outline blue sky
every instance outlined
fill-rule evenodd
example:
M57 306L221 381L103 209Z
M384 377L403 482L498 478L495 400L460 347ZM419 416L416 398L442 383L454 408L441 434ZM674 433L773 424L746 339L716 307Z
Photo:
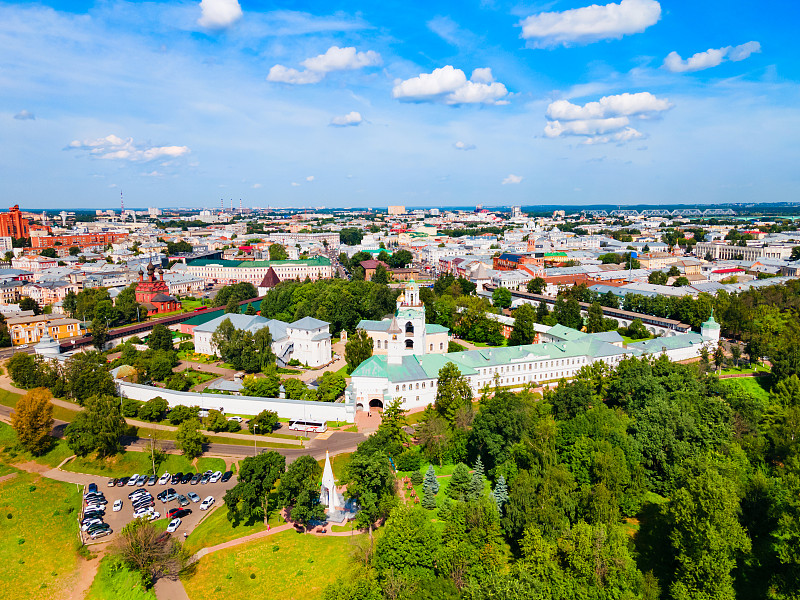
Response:
M220 198L249 206L319 206L583 204L641 204L797 201L800 178L800 71L797 35L792 30L800 12L795 3L627 0L595 5L573 0L523 3L486 0L388 3L333 0L284 4L235 0L107 2L0 3L0 189L7 203L33 208L116 207L122 190L127 206L219 206Z

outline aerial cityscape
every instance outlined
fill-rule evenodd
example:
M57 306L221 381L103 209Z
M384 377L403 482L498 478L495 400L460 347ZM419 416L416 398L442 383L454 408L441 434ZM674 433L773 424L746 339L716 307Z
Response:
M521 4L492 0L431 6L310 2L288 6L233 0L102 1L46 0L41 3L0 3L0 207L0 554L5 560L0 599L115 600L564 600L788 600L800 597L800 231L797 42L788 27L797 7L628 0L595 5L576 0Z

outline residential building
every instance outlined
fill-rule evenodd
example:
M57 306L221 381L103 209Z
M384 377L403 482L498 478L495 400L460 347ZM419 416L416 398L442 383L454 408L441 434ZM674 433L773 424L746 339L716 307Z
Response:
M9 237L18 239L30 237L30 224L28 219L22 217L22 213L19 209L19 205L14 205L5 213L0 213L0 237Z
M742 260L749 261L753 261L764 258L771 258L788 259L792 253L792 245L736 246L721 243L705 242L698 242L694 248L694 254L698 257L703 258L709 255L714 260L735 260L738 256Z
M294 279L302 281L308 278L314 280L333 277L333 269L329 258L322 256L317 256L309 259L278 261L247 261L200 259L187 263L187 272L191 275L202 277L206 283L214 284L218 283L227 284L246 281L258 286L271 267L281 280L290 280Z
M11 318L6 321L11 337L13 346L37 343L46 332L56 341L83 335L83 331L79 320L65 317L61 315L39 315L33 316Z

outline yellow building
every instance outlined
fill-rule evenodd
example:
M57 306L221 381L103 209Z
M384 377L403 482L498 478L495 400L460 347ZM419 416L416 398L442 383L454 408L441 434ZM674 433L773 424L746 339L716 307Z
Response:
M44 315L34 316L11 318L6 321L12 341L13 346L37 343L46 330L55 341L84 335L79 320L60 316Z

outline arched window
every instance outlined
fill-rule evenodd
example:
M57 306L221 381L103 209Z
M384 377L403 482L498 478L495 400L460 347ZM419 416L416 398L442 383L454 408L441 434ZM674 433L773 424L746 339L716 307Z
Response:
M405 341L405 345L406 349L413 349L413 341L412 339L408 339Z
M413 324L410 321L406 323L405 327L405 331L406 335L413 335L414 333L414 328Z
M440 350L443 350L443 343L440 343Z
M402 386L402 390L405 391L406 391L406 384L403 384Z

